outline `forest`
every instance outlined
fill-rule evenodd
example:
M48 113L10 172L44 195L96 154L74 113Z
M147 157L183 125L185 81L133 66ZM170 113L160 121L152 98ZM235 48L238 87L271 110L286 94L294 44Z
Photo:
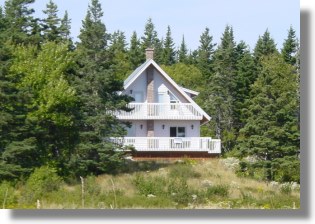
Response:
M130 40L126 40L125 32L118 30L109 34L102 19L103 11L99 0L91 0L81 27L78 42L74 42L70 32L71 20L66 11L61 19L58 15L58 7L52 0L48 1L42 18L35 18L32 4L36 0L7 0L0 8L0 182L16 183L25 182L34 171L46 166L61 178L68 181L79 180L80 176L84 177L123 172L126 154L117 150L107 138L125 136L124 124L109 112L117 110L128 110L125 105L132 100L129 96L117 94L123 90L123 81L130 73L145 61L145 49L152 46L155 50L154 59L179 85L200 92L195 101L212 117L212 121L202 127L202 135L222 139L222 158L235 157L240 159L239 168L235 171L241 176L268 181L287 182L300 182L300 93L299 89L300 73L299 41L293 27L288 27L288 35L279 51L268 29L258 38L254 49L250 50L245 41L236 42L232 26L227 25L223 30L220 42L214 44L210 29L206 26L200 37L198 49L188 49L183 35L182 41L178 47L174 42L170 25L166 29L165 38L160 39L152 19L146 18L143 34L133 33Z

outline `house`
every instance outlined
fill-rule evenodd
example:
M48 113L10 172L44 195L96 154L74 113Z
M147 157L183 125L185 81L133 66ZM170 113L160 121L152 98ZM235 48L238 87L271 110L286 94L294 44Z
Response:
M135 149L135 156L146 157L176 157L180 156L199 157L207 157L217 155L221 153L221 143L219 139L213 139L210 137L200 137L200 126L210 121L211 117L201 108L194 102L193 98L199 94L197 92L181 87L172 80L169 75L165 73L157 63L153 60L154 49L146 49L146 62L137 68L124 82L124 94L134 97L134 102L129 103L128 107L132 109L130 112L120 111L116 113L117 118L131 123L131 127L127 128L127 134L124 138L116 139L116 142L126 145L132 145Z

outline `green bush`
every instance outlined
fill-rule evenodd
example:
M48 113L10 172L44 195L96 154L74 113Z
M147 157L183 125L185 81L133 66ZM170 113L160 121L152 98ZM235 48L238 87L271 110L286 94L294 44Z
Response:
M56 170L52 168L46 166L42 166L44 167L36 168L35 170L30 176L26 182L24 189L23 194L22 200L26 203L34 203L39 199L43 197L47 194L54 191L58 191L62 183L62 179L58 176Z
M150 194L157 195L161 195L165 194L165 191L166 181L164 178L160 177L145 177L142 175L137 175L133 182L135 185L137 189L140 194L146 196Z
M0 209L12 209L17 207L17 202L18 204L17 197L14 187L9 182L5 181L0 184L0 201L1 205Z
M195 171L191 165L187 164L177 164L173 166L172 166L169 173L169 177L172 178L179 178L184 179L193 178L197 178L201 176L201 174Z
M229 194L229 186L227 185L214 185L209 187L208 187L206 191L206 197L208 198L212 198L214 196L227 197Z

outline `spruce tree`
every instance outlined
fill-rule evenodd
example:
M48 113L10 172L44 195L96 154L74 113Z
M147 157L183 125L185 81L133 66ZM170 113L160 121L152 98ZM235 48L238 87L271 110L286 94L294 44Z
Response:
M255 46L254 51L254 55L256 64L259 66L259 61L263 56L267 56L276 52L277 52L276 45L274 41L271 37L269 32L268 29L267 29L261 38L261 36L260 36Z
M130 43L129 54L129 60L132 66L132 69L136 69L139 66L144 62L143 57L143 52L141 48L140 40L137 37L137 33L134 31L131 37Z
M201 34L199 42L200 42L200 46L198 47L197 64L198 68L202 71L203 74L206 79L209 78L212 72L212 59L214 51L215 44L212 43L213 39L214 38L210 35L210 31L209 28L206 27L204 32Z
M187 63L188 53L187 44L186 46L184 35L183 36L182 41L180 47L180 48L178 52L178 61L181 63Z
M298 48L298 42L295 34L295 30L291 26L288 32L288 34L287 38L284 42L283 45L283 49L282 47L281 52L282 56L286 62L294 66L296 65L296 60L297 62L296 55Z
M212 116L215 133L217 138L222 139L222 148L224 153L232 149L235 140L234 113L235 90L236 86L236 76L235 45L233 31L232 27L227 26L224 32L219 46L214 55L213 68L214 72L207 83L208 87L205 93L204 107Z
M163 50L161 63L165 65L171 65L175 63L175 56L174 43L171 34L171 29L169 25L167 28L167 30L166 37L164 41L164 45Z
M248 116L245 127L241 130L241 134L239 147L245 155L254 155L258 159L253 166L248 166L248 172L253 172L262 173L263 178L268 180L285 181L299 181L299 161L298 157L299 147L299 137L298 120L296 112L298 105L298 101L297 92L298 94L297 76L292 71L292 67L283 60L280 54L272 54L260 61L262 66L257 79L253 86L248 108L246 112Z
M76 169L76 174L85 175L92 173L97 174L104 172L113 172L117 166L122 160L122 153L114 150L119 146L114 146L107 138L121 136L126 132L120 122L110 112L125 108L125 105L129 102L129 98L123 95L119 95L118 92L123 90L123 81L116 78L111 69L110 53L108 51L108 40L109 34L107 34L105 25L101 20L103 13L101 6L98 0L92 0L91 5L90 4L79 35L80 41L77 46L77 60L79 66L74 84L80 100L79 104L80 108L79 112L80 118L78 122L79 128L79 136L80 142L73 152L71 162L69 166Z
M7 26L6 33L7 31L9 40L16 44L25 43L32 43L32 38L31 33L33 29L32 29L37 21L33 16L34 12L34 9L28 7L36 1L34 0L7 0L5 3L5 19Z
M57 12L58 14L58 8L56 4L51 0L50 0L48 4L46 5L46 9L42 11L46 16L47 17L43 20L42 27L43 37L45 41L59 41L60 39L60 34L61 32L59 27L60 25L61 20L62 19L58 18Z
M64 16L61 20L60 25L60 38L61 36L62 40L71 41L70 33L71 27L71 19L69 19L68 13L66 10Z

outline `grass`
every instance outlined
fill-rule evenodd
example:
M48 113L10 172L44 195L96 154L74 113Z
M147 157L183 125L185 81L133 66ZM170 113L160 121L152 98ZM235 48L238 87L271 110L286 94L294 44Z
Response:
M299 191L293 190L287 185L278 186L276 187L267 182L259 181L242 177L238 177L230 168L225 166L220 159L198 160L185 160L181 163L169 162L135 162L129 166L127 171L118 175L102 175L95 177L85 177L84 208L110 209L131 208L168 208L172 209L193 208L207 208L211 209L228 208L269 209L291 209L300 207L300 196ZM50 191L40 195L30 203L25 203L24 199L29 191L24 184L20 188L15 189L7 183L0 184L0 203L8 208L36 208L36 199L40 200L42 209L77 209L82 208L81 182L73 184L62 183L56 190Z

